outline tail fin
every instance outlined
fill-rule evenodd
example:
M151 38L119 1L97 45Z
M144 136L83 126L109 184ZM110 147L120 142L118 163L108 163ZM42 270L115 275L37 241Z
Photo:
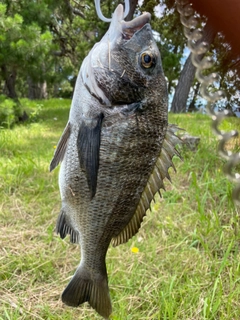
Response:
M62 294L62 301L66 304L70 306L76 307L81 304L87 301L100 315L107 320L112 312L111 302L109 292L107 277L106 272L104 275L98 274L95 275L90 273L84 266L79 266L79 267L68 285Z

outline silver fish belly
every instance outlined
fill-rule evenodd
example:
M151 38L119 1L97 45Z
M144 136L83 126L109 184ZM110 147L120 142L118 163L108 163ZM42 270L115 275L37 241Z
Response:
M62 239L69 233L71 242L81 244L81 260L78 268L62 295L63 302L75 307L86 301L102 316L107 320L112 311L105 259L110 242L115 246L127 241L136 234L155 194L163 187L163 179L169 178L168 169L173 166L172 159L174 155L179 155L174 146L180 141L175 134L176 127L168 124L167 111L167 89L161 63L161 58L150 27L150 14L146 13L129 22L123 21L123 8L121 4L115 10L109 30L100 42L94 46L82 64L77 81L68 122L56 149L50 168L51 171L61 162L59 182L62 205L56 228Z

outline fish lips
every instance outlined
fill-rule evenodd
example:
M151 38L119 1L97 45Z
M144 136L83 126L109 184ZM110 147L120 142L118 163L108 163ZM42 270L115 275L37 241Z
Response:
M145 12L140 16L137 17L130 21L124 21L124 16L123 5L119 4L115 10L112 19L109 29L108 33L109 39L110 41L115 39L121 34L123 38L127 40L131 39L134 34L145 26L145 25L150 23L151 18L151 14L147 12Z
M151 17L150 13L147 13L147 12L141 15L142 16L137 17L131 21L123 21L122 24L122 33L123 39L130 40L132 37L136 32L140 30L147 24L149 24Z

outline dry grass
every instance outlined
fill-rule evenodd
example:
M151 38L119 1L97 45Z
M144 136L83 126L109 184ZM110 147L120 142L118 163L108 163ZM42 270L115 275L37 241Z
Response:
M223 319L236 320L240 318L240 289L239 282L240 276L239 241L240 237L238 213L231 200L231 185L221 172L223 162L216 154L217 143L212 135L208 118L204 116L194 115L171 116L171 121L186 129L191 133L202 137L199 149L193 153L183 149L184 163L176 158L177 174L172 174L173 185L167 183L167 190L163 195L163 199L157 198L146 218L138 235L126 244L109 250L107 260L110 290L113 306L112 320L141 320L145 319L188 320ZM67 119L69 101L48 101L43 108L40 122L0 132L0 197L0 221L1 225L0 244L0 319L23 320L34 319L101 319L87 304L76 309L64 306L60 299L60 295L75 270L80 258L78 246L69 244L69 239L62 240L53 233L60 205L60 200L57 182L57 171L49 174L48 167L56 144ZM226 126L235 127L240 123L231 119ZM134 246L140 250L137 254L130 250Z

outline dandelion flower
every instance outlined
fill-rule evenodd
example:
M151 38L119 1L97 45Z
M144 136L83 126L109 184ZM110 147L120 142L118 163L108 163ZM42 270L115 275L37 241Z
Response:
M138 253L139 251L140 250L136 247L132 247L131 250L133 253Z
M53 148L56 149L56 145L54 145Z

